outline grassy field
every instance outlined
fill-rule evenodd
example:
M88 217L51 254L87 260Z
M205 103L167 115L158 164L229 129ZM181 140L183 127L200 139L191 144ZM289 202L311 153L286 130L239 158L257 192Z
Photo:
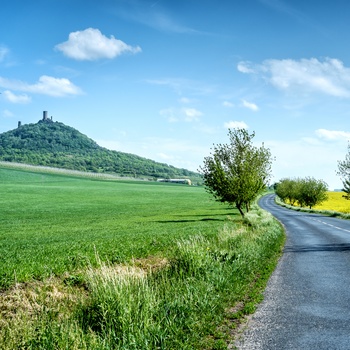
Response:
M315 210L323 210L334 211L342 213L349 214L350 212L350 200L348 200L343 197L344 193L345 192L328 192L328 199L324 202L314 207Z
M261 292L276 263L284 239L283 230L269 215L256 208L242 221L236 210L213 201L201 187L197 187L149 182L105 181L55 174L23 171L0 167L0 225L0 349L226 349L232 329L243 314L254 311L255 305L261 298Z
M21 282L33 279L39 279L79 268L94 260L95 252L104 260L115 262L125 262L133 258L140 258L166 251L169 246L173 245L176 239L185 238L197 233L208 234L220 227L228 215L238 215L235 211L211 201L202 188L185 186L160 184L153 182L123 182L119 181L109 182L61 176L0 169L1 240L0 253L0 288L6 287L15 281Z

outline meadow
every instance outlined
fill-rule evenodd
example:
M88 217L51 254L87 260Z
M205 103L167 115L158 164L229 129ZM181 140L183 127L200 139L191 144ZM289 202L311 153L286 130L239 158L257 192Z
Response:
M197 233L208 234L219 227L228 215L237 215L230 208L221 206L214 202L204 193L202 188L176 185L167 185L151 182L97 181L60 175L33 173L4 169L0 169L1 190L0 197L1 213L0 288L8 286L12 283L44 278L54 274L60 274L80 268L95 260L95 251L104 261L117 262L126 262L133 258L140 258L166 251L178 238L185 238Z
M102 180L5 168L0 166L0 225L0 349L225 349L237 319L253 311L257 302L261 300L261 292L280 255L284 237L282 228L272 217L255 206L251 213L243 221L235 209L216 202L201 187L149 182Z

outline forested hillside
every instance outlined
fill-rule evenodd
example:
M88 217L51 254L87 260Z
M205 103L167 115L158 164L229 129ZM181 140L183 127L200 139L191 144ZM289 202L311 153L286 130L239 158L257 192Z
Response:
M100 146L94 141L77 130L62 123L46 119L34 124L21 125L16 129L0 134L0 160L14 162L63 168L84 171L94 172L115 173L122 176L157 178L183 178L200 179L197 173L160 163L132 154L114 151L109 150Z

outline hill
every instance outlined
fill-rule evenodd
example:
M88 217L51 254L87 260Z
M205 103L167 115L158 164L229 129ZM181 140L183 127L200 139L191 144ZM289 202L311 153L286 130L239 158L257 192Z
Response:
M161 178L190 178L193 180L199 180L199 174L185 169L181 169L162 163L157 162L132 154L109 150L100 146L94 141L75 129L60 122L55 122L50 119L44 118L37 123L33 124L19 125L17 129L0 134L0 160L4 161L47 166L83 171L93 172L112 173L120 176L137 177L145 177L154 179Z

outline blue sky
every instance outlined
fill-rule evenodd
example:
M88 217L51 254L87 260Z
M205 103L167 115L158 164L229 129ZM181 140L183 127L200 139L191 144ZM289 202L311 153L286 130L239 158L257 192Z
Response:
M331 189L342 187L341 180L336 174L338 160L344 160L350 135L350 20L350 2L343 0L324 1L258 0L12 0L1 3L0 22L0 133L16 128L19 120L22 124L37 123L45 109L56 120L77 129L107 148L135 154L162 162L196 171L214 144L228 142L227 128L243 127L256 134L254 139L257 145L264 143L276 159L273 165L273 182L285 177L300 177L311 176L326 181Z

